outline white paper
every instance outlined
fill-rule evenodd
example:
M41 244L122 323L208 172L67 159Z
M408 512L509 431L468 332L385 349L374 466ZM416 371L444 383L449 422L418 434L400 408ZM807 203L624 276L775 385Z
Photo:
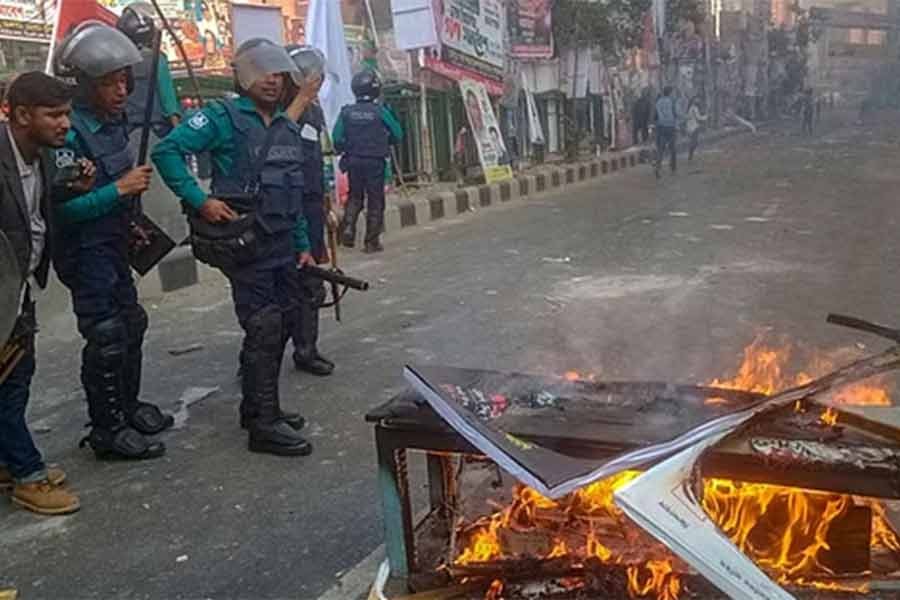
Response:
M438 45L438 38L435 23L435 19L431 0L392 0L391 7L393 22L395 43L397 48L403 50L410 50Z
M722 433L708 438L657 465L614 493L615 502L630 518L670 549L731 598L737 600L792 600L794 597L773 581L748 558L718 529L693 496L688 486L694 464L704 450L718 442L727 433Z

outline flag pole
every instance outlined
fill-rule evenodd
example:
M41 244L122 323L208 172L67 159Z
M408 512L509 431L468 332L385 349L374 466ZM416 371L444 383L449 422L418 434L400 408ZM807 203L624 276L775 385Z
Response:
M48 51L47 61L45 67L45 73L52 76L53 74L53 55L55 51L56 41L58 34L62 4L63 0L56 0L55 5L55 13L51 36Z

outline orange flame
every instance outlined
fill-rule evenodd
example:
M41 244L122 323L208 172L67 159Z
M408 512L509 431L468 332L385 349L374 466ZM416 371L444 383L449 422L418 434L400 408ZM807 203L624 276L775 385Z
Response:
M673 573L671 563L666 560L651 560L642 566L631 566L627 568L628 586L630 593L639 596L645 596L655 593L658 600L678 600L681 584L677 574ZM648 574L645 580L641 578L644 573Z
M833 427L837 424L839 416L836 410L832 407L828 407L819 417L820 422L829 427Z
M634 598L654 597L658 600L677 600L682 589L674 558L660 547L645 551L645 543L636 544L644 554L636 559L629 547L640 533L613 502L613 493L640 475L632 470L595 483L554 501L525 486L514 487L512 503L473 524L466 534L466 544L454 563L461 565L486 562L516 556L507 539L523 532L538 532L537 540L547 537L537 558L573 557L574 562L592 556L607 564L623 565L626 569L629 595ZM710 479L704 481L703 509L738 548L780 582L823 589L864 592L866 587L853 588L812 579L811 573L831 573L821 557L830 547L829 533L833 525L855 504L853 496L803 490L773 485ZM792 350L789 345L769 346L760 335L744 350L741 365L733 377L713 380L710 386L772 394L802 384L835 368L832 361L815 356L809 372L789 373L787 366ZM844 388L831 396L836 404L891 406L890 395L878 379ZM871 547L900 554L900 540L890 527L884 507L875 500L857 500L872 507ZM819 417L822 423L834 427L840 414L829 407ZM494 581L484 600L501 600L503 582ZM588 379L573 370L561 376L568 381ZM712 405L725 403L725 399L713 397L706 401ZM610 537L610 528L617 529L624 538ZM793 408L799 413L806 409L800 401Z

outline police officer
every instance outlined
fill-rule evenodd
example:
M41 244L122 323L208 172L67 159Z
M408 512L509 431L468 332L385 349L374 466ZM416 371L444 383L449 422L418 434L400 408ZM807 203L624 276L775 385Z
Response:
M321 139L326 130L324 113L318 102L312 102L300 117L299 125L303 148L304 168L303 212L307 223L307 230L313 260L318 264L330 262L325 241L324 172L325 167ZM319 376L329 376L334 371L334 363L319 354L317 346L319 327L319 308L327 295L322 279L307 276L301 268L298 273L301 296L292 327L292 336L294 344L294 361L296 368ZM291 45L286 48L300 72L300 87L309 86L315 88L316 94L321 86L326 59L320 50L309 46Z
M240 408L241 426L249 430L249 450L281 455L308 455L313 448L299 433L305 422L298 414L282 413L279 396L279 375L291 317L297 309L297 266L312 263L301 203L303 192L303 162L298 119L315 97L315 88L303 87L284 111L280 106L287 79L296 75L298 70L284 48L262 38L247 40L237 50L234 60L235 84L239 97L211 103L182 124L156 146L152 156L165 182L192 212L209 224L235 223L240 209L235 199L252 204L255 250L242 245L249 254L233 260L231 255L222 258L222 264L237 263L221 268L230 281L236 315L245 333L241 354L242 400ZM184 155L210 151L213 167L211 193L204 192L186 167ZM216 260L216 244L207 246L206 260Z
M128 97L127 114L129 124L132 129L140 128L144 122L146 101L149 90L154 56L153 47L157 32L152 16L147 14L139 5L129 5L123 11L115 26L126 35L139 49L142 59L140 63L132 67L134 90ZM162 52L158 55L157 86L151 122L155 134L160 138L165 137L180 120L179 105L167 58Z
M77 87L71 120L72 126L63 149L56 152L56 166L65 168L78 159L88 159L97 166L96 180L88 193L72 192L63 179L53 191L60 228L59 241L54 248L54 265L61 282L70 289L78 328L86 343L82 356L82 381L87 398L91 432L83 441L89 443L98 457L150 459L164 455L164 444L144 437L157 434L174 424L172 416L163 414L156 406L139 400L143 341L149 317L139 303L128 260L129 217L136 197L147 190L151 175L150 166L135 166L129 147L125 108L132 85L131 67L141 62L140 52L122 32L96 21L85 21L62 41L53 60L57 74L76 77Z
M386 160L390 154L390 145L399 142L402 137L402 129L391 109L376 102L380 95L381 83L375 72L367 70L356 74L351 81L351 88L358 101L342 109L333 131L333 141L336 152L344 154L341 168L349 173L349 198L342 224L342 244L349 248L355 246L356 224L366 196L366 230L364 251L368 253L383 251L380 236L383 230L385 204L384 189Z

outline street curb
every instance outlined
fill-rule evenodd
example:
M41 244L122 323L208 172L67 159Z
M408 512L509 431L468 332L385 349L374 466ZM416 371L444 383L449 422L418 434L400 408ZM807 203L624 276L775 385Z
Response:
M385 229L387 233L423 226L439 220L525 198L603 178L608 175L628 170L649 162L652 149L647 147L637 147L566 165L546 165L537 172L517 176L508 181L464 187L453 191L435 192L423 197L401 198L387 207L385 215ZM702 142L707 145L745 133L745 129L725 129L705 134ZM678 144L679 152L687 148L687 140L683 138Z
M453 191L434 192L429 195L410 198L401 198L388 207L385 214L385 231L388 233L426 225L433 222L474 211L557 190L601 178L606 175L629 169L646 162L644 149L635 148L572 164L560 165L547 165L535 173L519 175L508 181L464 187Z

